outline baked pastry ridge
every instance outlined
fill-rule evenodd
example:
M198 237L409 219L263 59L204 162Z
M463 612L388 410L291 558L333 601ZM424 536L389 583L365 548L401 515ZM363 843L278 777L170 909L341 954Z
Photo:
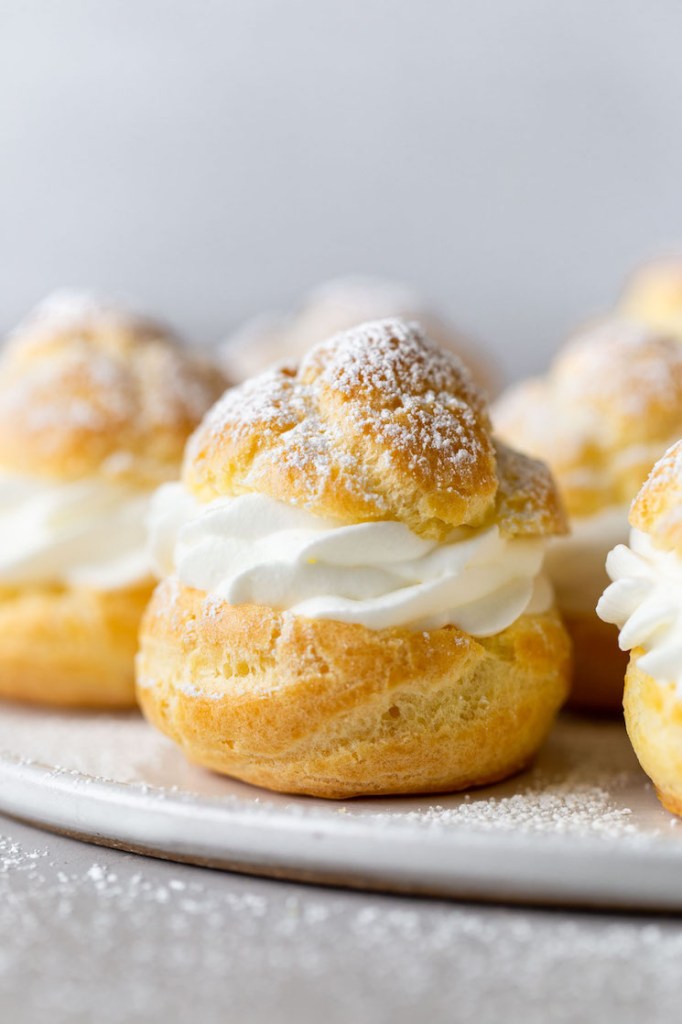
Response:
M543 465L494 442L485 404L460 361L431 344L416 325L391 319L362 325L314 348L297 367L279 367L226 393L188 442L181 484L160 489L152 515L152 546L163 578L145 615L138 658L138 699L147 716L200 764L269 788L329 797L455 789L501 778L527 763L541 742L566 691L570 650L541 571L546 538L565 529L564 514L550 475Z
M682 527L682 442L677 442L656 464L633 504L630 516L632 527L628 545L619 545L608 555L607 568L612 581L599 602L598 612L605 622L619 626L619 645L631 654L625 678L625 719L629 735L642 766L653 781L663 805L678 814L682 813Z
M226 385L220 371L181 348L168 330L84 293L67 292L51 296L11 334L0 357L0 696L61 704L128 707L134 703L133 666L140 616L154 585L146 541L145 519L155 487L177 474L186 437Z
M500 399L492 409L496 431L511 444L547 461L555 475L571 520L571 535L551 544L546 565L556 591L557 603L574 638L575 672L571 701L590 710L617 710L621 703L625 661L611 633L595 615L594 607L608 581L604 568L607 551L628 538L628 508L657 458L682 434L682 347L672 336L623 317L613 317L586 327L562 349L546 377L523 382Z

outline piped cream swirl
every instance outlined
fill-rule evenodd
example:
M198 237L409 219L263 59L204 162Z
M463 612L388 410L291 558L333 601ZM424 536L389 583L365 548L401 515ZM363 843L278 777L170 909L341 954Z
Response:
M443 543L419 537L401 522L385 521L347 524L319 517L261 494L247 494L200 504L178 484L168 484L157 491L150 518L152 553L159 575L177 575L182 583L213 595L231 604L255 603L289 611L302 617L358 623L375 630L404 626L422 630L454 625L477 637L501 632L527 611L546 611L552 603L551 588L540 574L546 543L542 538L504 539L496 526L480 530L458 529Z
M116 483L93 478L63 483L5 474L0 476L0 586L19 587L34 585L85 586L100 590L113 590L134 585L152 577L151 566L146 543L146 520L151 494Z
M675 552L656 548L647 534L632 528L628 545L620 544L609 553L606 564L608 574L612 581L597 604L597 612L602 619L619 627L619 646L625 651L642 647L644 651L638 662L643 671L662 683L674 683L682 698L682 560Z

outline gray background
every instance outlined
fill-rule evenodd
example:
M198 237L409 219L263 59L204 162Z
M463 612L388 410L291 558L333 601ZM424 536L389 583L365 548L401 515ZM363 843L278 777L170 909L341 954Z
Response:
M261 307L285 304L323 277L356 270L404 277L424 289L464 326L494 346L512 376L540 366L566 329L609 302L634 264L681 242L682 3L665 0L182 0L0 0L0 328L9 327L41 294L58 284L94 285L166 314L197 339L211 339ZM680 921L477 907L309 889L166 865L83 846L0 821L0 1017L17 1024L151 1021L374 1021L672 1021L678 1018L682 932Z
M541 366L568 327L611 301L632 266L681 242L682 5L675 0L362 0L0 0L0 327L7 327L39 296L56 284L91 284L165 313L193 337L213 339L245 315L287 303L323 277L356 270L397 276L418 284L465 328L495 347L511 376Z

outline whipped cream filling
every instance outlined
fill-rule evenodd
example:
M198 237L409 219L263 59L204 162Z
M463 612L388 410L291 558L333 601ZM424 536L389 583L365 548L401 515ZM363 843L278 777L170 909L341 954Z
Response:
M137 584L151 578L152 574L146 539L146 519L152 494L120 484L91 478L65 483L0 473L0 586L50 585L85 586L100 590L113 590Z
M261 494L247 494L200 504L178 484L165 484L156 494L150 516L151 552L159 575L177 575L183 584L204 591L231 604L258 603L309 618L358 623L375 630L404 626L428 630L452 624L475 636L490 636L505 629L526 612L544 612L552 605L552 590L541 572L546 543L542 538L503 538L496 526L480 530L458 529L443 543L419 537L402 523L385 521L349 525L314 515Z
M619 645L624 652L640 646L644 651L638 663L642 670L661 683L674 683L682 699L682 560L676 552L663 550L654 546L649 535L633 528L630 533L629 545L620 544L609 553L606 564L608 574L612 581L597 604L597 613L603 620L620 627Z
M559 608L569 613L593 613L598 600L608 583L605 563L608 552L616 545L627 541L629 530L628 518L629 504L608 507L593 515L576 517L571 520L571 532L570 536L553 539L548 546L545 567L554 587Z

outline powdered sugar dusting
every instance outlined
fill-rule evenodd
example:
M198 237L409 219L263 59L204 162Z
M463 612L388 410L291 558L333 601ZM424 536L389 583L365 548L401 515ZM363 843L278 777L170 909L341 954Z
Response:
M590 723L568 718L560 721L533 769L500 785L466 794L352 801L342 804L285 797L261 791L189 765L174 745L136 715L73 714L27 709L7 705L0 720L0 760L45 765L54 773L121 783L143 789L159 800L218 801L221 807L232 805L247 813L269 814L274 810L295 815L338 814L373 823L377 828L415 827L428 832L462 833L467 831L538 836L551 834L614 839L648 840L669 827L670 816L662 811L632 752L621 723Z
M476 469L486 453L480 438L487 424L483 400L461 360L430 343L417 324L394 319L363 324L331 339L314 350L301 366L303 379L318 364L323 364L319 382L347 398L358 432L370 429L393 450L409 453L411 471L425 468L435 452L443 459L455 480Z
M577 774L571 774L561 780L527 788L522 786L520 792L508 797L479 799L467 795L459 806L453 808L437 804L420 811L408 811L402 819L430 829L471 829L487 832L499 832L530 835L545 834L584 836L598 836L610 839L637 835L637 827L632 821L632 809L618 805L611 792L602 786L587 783Z
M629 419L645 416L653 406L672 407L679 404L682 391L682 348L676 340L633 321L614 318L600 323L569 341L556 363L554 370L557 393L568 405L575 398Z
M69 352L64 353L59 360L47 358L36 361L26 373L14 374L3 382L0 375L0 415L12 422L20 422L25 432L50 434L46 439L47 444L59 445L64 430L87 431L97 432L127 421L135 412L134 394L128 386L126 374L108 356L90 350L86 343L79 343Z
M526 1024L579 1020L661 1024L676 1020L679 1012L679 966L682 955L682 930L676 918L546 912L356 893L240 877L94 849L57 837L44 837L14 822L0 826L0 933L8 938L0 952L0 1004L14 1024L25 1024L48 1017L52 1024L126 1024L140 1020L176 1023L193 1017L207 1024L225 1024L227 991L230 1018L244 1024L290 1019L345 1024L349 1021L408 1024L418 1018L430 1021L522 1021Z
M35 330L46 331L76 331L99 321L103 318L112 319L133 326L141 320L133 314L123 310L113 300L93 292L79 289L61 288L49 294L19 323L12 333L12 338Z
M644 531L650 533L656 545L671 550L679 548L682 543L682 442L677 441L655 465L632 506L630 514L630 523Z
M182 347L167 329L86 293L56 293L37 308L11 335L0 364L0 436L4 461L10 461L18 449L30 470L40 474L51 461L71 463L80 456L86 470L96 472L101 461L118 452L148 458L148 447L161 454L161 461L179 461L186 437L226 385L220 373L206 361Z
M391 319L361 325L313 348L298 369L279 367L227 393L191 441L186 462L190 487L208 482L209 495L259 490L322 514L354 520L392 518L455 525L480 520L487 507L492 510L496 485L494 457L485 402L460 361L428 341L418 325Z
M587 328L570 340L559 354L546 378L527 381L511 390L495 405L495 422L514 439L514 430L522 430L523 440L538 450L551 452L555 445L561 446L553 461L583 457L595 447L617 448L658 436L668 439L676 423L682 430L682 348L676 340L627 320L612 318Z
M497 514L502 532L514 535L553 535L567 528L565 514L557 493L556 486L550 471L544 462L526 456L498 442L496 446L499 478L499 487L497 497Z
M612 317L585 328L564 346L545 378L529 380L511 389L493 408L495 425L503 438L523 450L546 460L555 472L573 514L585 515L611 504L620 504L633 498L654 461L682 431L682 346L679 341L642 324L618 317Z
M656 483L665 487L671 485L679 485L682 481L682 442L677 442L668 449L652 470L649 476L647 483Z
M445 395L456 392L466 405L479 409L484 405L482 397L474 385L470 374L460 359L453 354L444 352L426 338L418 323L392 318L366 322L334 336L313 349L303 362L303 377L309 368L322 363L322 377L327 383L352 396L359 390L371 393L380 392L399 400L422 394Z

